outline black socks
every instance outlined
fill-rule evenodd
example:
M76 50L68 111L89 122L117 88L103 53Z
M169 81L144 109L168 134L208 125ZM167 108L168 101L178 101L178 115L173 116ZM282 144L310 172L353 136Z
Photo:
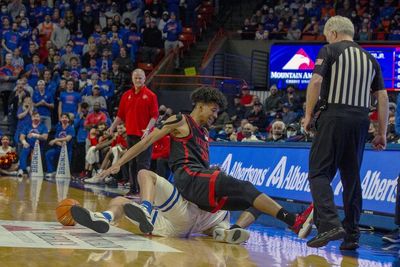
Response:
M278 212L276 218L286 223L287 225L292 226L294 225L296 218L295 214L292 213L288 211L283 208L281 208Z

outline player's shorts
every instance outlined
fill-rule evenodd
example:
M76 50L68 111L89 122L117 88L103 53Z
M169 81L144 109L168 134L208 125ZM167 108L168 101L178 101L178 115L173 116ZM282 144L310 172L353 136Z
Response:
M155 190L154 210L152 213L152 221L154 225L154 229L152 233L155 235L173 237L187 237L191 234L196 233L202 233L215 227L229 228L230 224L229 212L225 211L219 211L215 213L210 213L200 209L194 204L182 198L182 197L176 188L164 178L157 175Z
M200 209L207 211L214 212L220 210L224 206L227 199L226 197L219 199L215 196L215 190L217 179L221 179L221 177L226 176L223 172L213 169L206 169L192 170L188 168L182 168L176 170L174 174L174 181L175 185L183 195L184 198L192 202L197 204Z

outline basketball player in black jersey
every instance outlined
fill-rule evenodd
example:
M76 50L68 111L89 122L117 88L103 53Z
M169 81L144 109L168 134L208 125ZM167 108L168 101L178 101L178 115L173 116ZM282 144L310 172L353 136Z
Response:
M101 176L118 173L121 166L136 156L165 135L170 134L171 138L171 150L169 162L174 175L175 185L182 196L187 200L195 204L200 208L206 211L215 212L221 209L226 210L247 210L256 219L260 213L268 214L286 223L296 233L301 237L306 237L311 229L311 222L313 207L311 206L301 214L294 214L284 209L276 202L266 195L257 190L249 181L243 181L236 179L217 169L211 169L209 165L209 152L208 133L204 126L210 126L217 117L218 111L226 106L226 99L221 92L213 88L202 87L192 93L191 98L195 106L190 115L179 115L173 116L166 120L164 124L153 130L153 132L127 151L116 164L103 172ZM151 225L150 214L152 210L151 194L146 196L146 188L142 193L142 205L127 204L124 209L127 216L149 226L147 231L151 232ZM240 225L233 225L231 229L220 233L215 233L217 241L219 235L241 235Z

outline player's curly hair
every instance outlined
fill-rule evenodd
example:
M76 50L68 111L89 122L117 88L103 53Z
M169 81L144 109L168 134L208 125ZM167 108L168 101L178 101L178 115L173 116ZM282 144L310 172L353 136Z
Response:
M193 91L191 95L191 99L194 104L201 103L205 103L207 104L212 103L216 103L219 107L221 110L225 109L227 105L227 101L225 96L216 88L210 87L200 87Z

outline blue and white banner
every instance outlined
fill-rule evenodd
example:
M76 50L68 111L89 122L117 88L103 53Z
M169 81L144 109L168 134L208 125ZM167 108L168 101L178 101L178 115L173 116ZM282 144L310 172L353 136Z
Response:
M236 178L242 180L250 181L261 191L272 197L301 201L312 201L308 180L308 165L309 147L282 147L262 145L247 145L241 144L211 143L210 148L210 154L211 164L219 165L223 171ZM400 172L400 150L387 150L382 152L378 152L367 149L364 154L364 158L360 174L363 192L363 210L394 214L396 194L397 178ZM332 183L332 187L334 191L335 201L338 206L342 206L342 187L339 174L338 172Z

